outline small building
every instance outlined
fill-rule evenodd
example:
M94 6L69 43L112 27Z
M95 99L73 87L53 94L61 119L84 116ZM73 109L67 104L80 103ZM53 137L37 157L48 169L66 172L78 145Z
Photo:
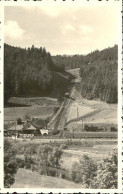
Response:
M40 131L43 136L47 136L48 134L48 129L40 129Z
M37 119L32 122L33 126L34 126L38 129L36 130L40 130L41 135L44 135L42 136L46 135L45 136L48 135L47 123L48 122L42 119Z
M37 134L37 130L36 127L34 127L28 120L24 125L22 131L22 136L25 137L31 137Z
M16 135L18 138L21 132L22 134L23 124L19 125L14 124L10 127L9 127L7 131L8 131L8 135Z
M23 130L23 134L33 134L34 136L47 135L48 135L47 122L45 120L32 118L29 122L29 119L24 125Z

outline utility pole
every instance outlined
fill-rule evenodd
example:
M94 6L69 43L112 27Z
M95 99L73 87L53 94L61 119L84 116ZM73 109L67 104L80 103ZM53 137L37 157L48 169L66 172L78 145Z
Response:
M94 122L95 120L95 102L94 104Z
M84 118L82 118L82 131L84 131Z
M78 106L77 108L77 119L79 117Z
M15 142L16 140L16 119L15 121Z

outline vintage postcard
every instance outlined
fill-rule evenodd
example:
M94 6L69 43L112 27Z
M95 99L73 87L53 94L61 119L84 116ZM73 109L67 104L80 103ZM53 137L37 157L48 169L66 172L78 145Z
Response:
M1 125L0 140L0 151L1 155L0 170L0 185L1 193L13 192L22 193L26 192L31 193L59 193L76 193L80 192L85 193L95 193L99 192L104 193L122 193L122 95L122 2L113 0L107 1L90 0L74 1L55 1L45 0L43 1L4 1L0 2L0 89L1 93L0 98L0 121Z

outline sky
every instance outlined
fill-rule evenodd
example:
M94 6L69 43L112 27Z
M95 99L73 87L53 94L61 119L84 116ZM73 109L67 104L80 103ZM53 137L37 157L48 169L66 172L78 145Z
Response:
M33 45L36 47L45 47L52 55L63 54L71 55L76 54L87 54L95 50L101 50L108 47L111 47L118 43L119 10L119 6L73 6L69 6L64 4L64 6L48 6L44 5L40 6L22 6L14 7L6 6L4 10L4 23L5 21L4 30L4 42L13 46L18 46L24 48L30 47Z

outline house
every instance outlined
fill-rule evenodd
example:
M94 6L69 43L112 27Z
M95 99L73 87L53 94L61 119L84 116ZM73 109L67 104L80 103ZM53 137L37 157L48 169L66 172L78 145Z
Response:
M41 135L45 136L43 135L48 135L47 122L46 120L41 119L37 119L32 121L33 127L34 125L37 129L38 130L40 131Z
M25 137L31 137L37 134L37 130L36 127L33 126L30 122L31 121L27 121L23 126L22 132L22 136Z
M8 128L8 130L7 130L9 135L16 135L18 138L21 132L22 134L23 124L19 125L18 125L14 123L13 125Z
M24 125L23 130L23 134L31 134L35 136L40 135L48 135L47 122L44 120L36 118L32 118L32 119L27 121Z

